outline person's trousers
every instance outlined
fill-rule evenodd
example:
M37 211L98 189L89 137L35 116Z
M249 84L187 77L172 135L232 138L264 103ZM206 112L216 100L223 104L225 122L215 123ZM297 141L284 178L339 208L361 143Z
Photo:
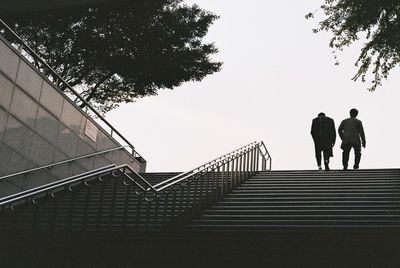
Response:
M323 154L325 163L329 163L329 158L331 157L332 153L332 149L326 148L325 149L319 148L316 145L315 150L315 155L317 162L318 166L321 166L322 152Z
M349 157L350 152L353 147L354 150L355 159L354 164L354 168L358 168L359 166L360 161L361 157L361 145L359 144L350 143L348 144L343 144L341 147L343 151L343 155L342 159L343 167L348 167Z

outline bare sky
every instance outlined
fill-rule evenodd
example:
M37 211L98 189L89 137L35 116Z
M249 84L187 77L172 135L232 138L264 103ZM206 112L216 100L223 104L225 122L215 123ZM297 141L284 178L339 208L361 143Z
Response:
M187 83L174 90L160 91L158 96L143 98L134 103L125 105L107 114L107 118L135 145L137 150L148 160L148 171L186 171L254 140L264 140L273 158L273 169L315 169L314 149L310 133L311 121L321 110L334 119L337 128L342 120L348 117L350 108L357 108L366 133L367 147L362 153L360 168L400 167L399 124L397 118L400 113L400 70L393 71L389 79L374 93L366 91L368 84L350 81L357 69L354 64L359 53L360 44L351 47L339 55L340 65L335 67L333 56L328 45L330 33L313 34L311 30L319 20L305 20L305 14L316 9L322 4L323 0L279 1L251 0L246 1L218 0L191 0L187 3L196 3L205 9L215 13L221 17L211 28L206 41L215 42L220 51L215 58L224 62L222 71L196 83ZM340 139L338 138L331 163L333 169L341 169L341 158ZM350 167L355 157L351 154Z

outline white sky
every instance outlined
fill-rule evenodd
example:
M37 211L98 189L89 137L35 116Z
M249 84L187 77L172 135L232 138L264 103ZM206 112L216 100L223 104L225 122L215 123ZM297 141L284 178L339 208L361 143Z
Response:
M186 171L255 140L264 140L273 158L273 169L316 169L313 144L310 133L311 121L321 110L334 119L337 128L352 107L359 109L359 119L363 121L368 146L363 152L360 168L400 167L399 124L395 118L400 114L399 96L400 70L395 70L378 90L372 93L366 90L369 84L350 81L357 69L354 65L361 46L352 46L339 55L340 65L335 67L333 56L328 45L330 33L313 34L312 30L319 20L305 20L305 14L318 8L324 0L276 1L254 0L241 1L223 0L192 0L186 2L199 4L203 8L221 16L211 28L206 42L215 42L220 51L215 58L224 62L222 71L196 83L187 83L176 89L160 91L158 96L143 98L134 103L124 105L106 115L109 121L134 144L138 152L145 157L148 163L148 171ZM334 169L342 168L339 136L330 165ZM352 153L349 165L353 165L354 157Z

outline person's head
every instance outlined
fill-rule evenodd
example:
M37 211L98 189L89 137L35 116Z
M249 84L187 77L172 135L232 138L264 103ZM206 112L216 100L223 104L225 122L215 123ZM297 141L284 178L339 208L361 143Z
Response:
M325 117L325 113L321 112L318 114L318 117L322 118L320 117Z
M354 108L350 110L350 115L352 118L356 118L358 114L358 110Z

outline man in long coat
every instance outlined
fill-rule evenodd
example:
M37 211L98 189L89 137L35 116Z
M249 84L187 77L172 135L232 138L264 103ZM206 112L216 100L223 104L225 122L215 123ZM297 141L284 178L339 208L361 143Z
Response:
M318 167L321 171L322 168L321 165L322 151L323 153L325 170L329 170L329 160L333 155L332 149L335 143L336 139L336 131L335 127L334 120L328 117L323 113L319 113L317 118L313 119L311 129L311 134L314 141L315 147L315 156L317 161Z
M342 121L338 129L339 135L342 141L341 148L343 151L343 156L342 161L344 170L347 170L348 166L349 157L350 151L353 147L355 156L355 160L353 168L358 170L361 157L361 144L365 149L366 143L365 135L363 127L362 122L356 118L358 114L358 109L350 109L350 117Z

